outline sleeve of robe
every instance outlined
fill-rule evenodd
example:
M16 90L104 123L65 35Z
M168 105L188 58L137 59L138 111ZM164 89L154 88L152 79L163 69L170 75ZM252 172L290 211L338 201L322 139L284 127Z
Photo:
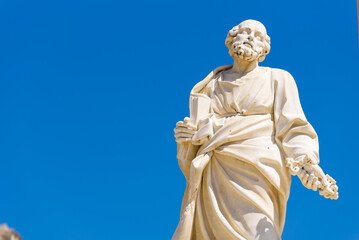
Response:
M303 112L300 102L296 84L292 76L286 71L277 69L273 69L272 78L274 81L274 90L275 94L274 107L275 135L275 139L282 152L284 158L299 159L305 156L310 157L314 162L319 163L319 151L318 138L316 132L307 120Z
M199 146L193 145L192 142L188 141L187 142L179 143L177 143L177 157L179 165L180 168L186 179L187 181L189 178L190 172L190 168L191 162L196 156Z

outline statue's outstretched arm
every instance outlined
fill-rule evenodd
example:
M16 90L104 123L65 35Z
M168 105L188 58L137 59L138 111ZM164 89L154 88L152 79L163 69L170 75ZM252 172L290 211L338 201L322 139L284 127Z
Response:
M338 187L334 179L324 173L319 165L319 147L317 134L314 129L307 120L302 109L299 98L297 86L293 78L289 73L282 70L272 70L272 76L275 81L275 94L274 115L276 134L276 142L281 149L287 165L291 174L299 177L304 186L315 191L318 190L320 194L327 198L338 199Z

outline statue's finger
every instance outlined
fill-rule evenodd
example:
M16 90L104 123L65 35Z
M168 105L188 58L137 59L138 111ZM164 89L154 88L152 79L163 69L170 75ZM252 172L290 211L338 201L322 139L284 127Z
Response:
M191 134L179 132L180 133L176 133L175 136L175 138L190 138L191 139L193 135Z
M313 181L314 175L311 174L308 179L308 181L306 187L310 189L312 189L313 183Z
M320 183L318 180L318 178L315 178L313 181L312 189L315 191L317 191Z
M193 140L190 138L176 138L176 142L178 143L182 143L187 142Z
M176 126L180 125L184 123L183 121L178 121L176 124Z
M298 175L301 179L306 173L306 171L304 169L300 169L298 173Z
M305 174L302 179L302 183L305 187L307 185L308 177L309 179L309 174Z
M182 127L194 130L196 130L196 127L188 123L186 123L181 121L177 123L176 126L178 127Z
M194 130L182 127L176 127L174 130L175 133L180 133L180 132L192 134L192 136L195 132Z
M190 126L194 128L196 127L192 125L194 124L192 123L190 118L189 117L185 117L184 120L185 123Z

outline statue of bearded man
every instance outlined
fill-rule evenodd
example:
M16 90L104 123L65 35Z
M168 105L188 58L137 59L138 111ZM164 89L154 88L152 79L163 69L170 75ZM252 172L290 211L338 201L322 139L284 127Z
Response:
M334 199L338 198L338 188L330 175L325 175L319 166L318 143L317 134L307 120L302 110L295 82L291 75L283 70L257 66L259 62L263 61L270 50L270 39L264 26L259 21L247 20L230 30L226 39L226 45L234 62L233 66L221 66L213 71L192 89L190 99L190 117L178 122L175 129L175 135L178 148L177 158L181 169L187 181L187 186L183 200L180 220L172 240L233 239L249 240L256 239L281 240L290 188L291 175L297 175L305 187L316 190L325 197Z

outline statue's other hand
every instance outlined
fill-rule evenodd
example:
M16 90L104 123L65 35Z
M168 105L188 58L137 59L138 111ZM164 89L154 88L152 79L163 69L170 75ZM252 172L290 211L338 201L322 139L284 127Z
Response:
M177 122L176 127L174 130L175 134L176 141L177 143L181 143L189 141L191 141L193 136L196 132L197 128L192 124L191 125L190 120L187 116L184 120L185 121L181 121Z
M305 169L301 169L298 174L298 176L302 183L306 188L311 189L315 191L319 190L318 189L321 185L321 183L318 178L315 174L314 171L310 172L306 171Z
M336 185L336 181L331 177L328 175L324 175L323 171L321 169L318 165L313 165L315 166L307 167L303 168L299 170L298 174L297 174L300 179L302 183L306 188L311 189L315 191L319 190L319 194L325 197L326 198L334 199L338 199L338 186Z

